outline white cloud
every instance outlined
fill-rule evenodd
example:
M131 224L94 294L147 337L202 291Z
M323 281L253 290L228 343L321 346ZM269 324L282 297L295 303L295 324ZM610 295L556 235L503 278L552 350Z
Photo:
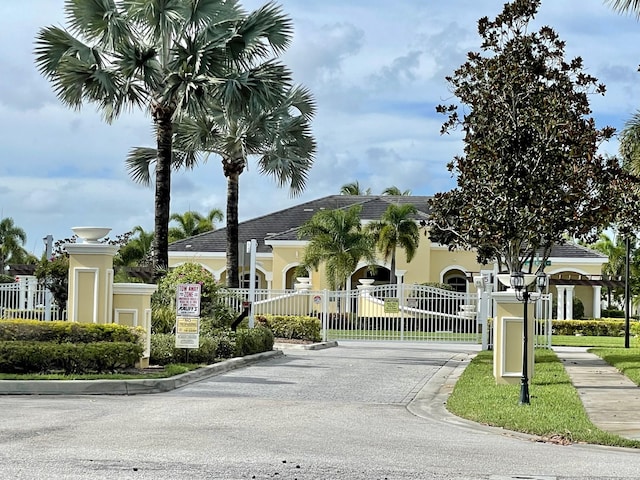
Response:
M309 177L307 190L298 198L291 198L287 189L279 189L271 178L260 176L253 162L240 179L240 219L245 219L294 205L298 202L337 193L342 185L356 180L376 193L391 185L418 194L432 194L454 186L445 164L462 151L460 131L442 137L439 132L444 117L435 113L435 104L453 102L444 77L464 62L467 51L480 49L476 20L485 15L492 17L499 13L506 0L454 0L443 2L416 0L280 0L283 10L294 19L295 41L284 59L296 78L312 90L319 106L313 128L318 141L318 157ZM153 189L134 185L129 179L123 161L132 146L154 146L151 121L143 112L127 113L108 126L90 105L78 113L67 109L57 101L50 85L35 69L33 51L37 29L53 24L64 25L63 0L0 1L0 27L6 40L0 47L0 217L10 216L28 233L28 250L42 251L41 238L50 233L59 239L71 235L70 227L84 223L111 226L115 235L140 224L148 230L153 229ZM550 24L566 42L568 57L582 55L586 70L607 85L607 96L591 98L598 126L609 124L619 128L640 103L640 53L636 47L640 25L634 18L617 15L600 0L585 0L581 2L543 2L535 25ZM219 161L214 157L191 172L174 174L171 212L226 210L226 184ZM246 0L241 3L249 10L265 4L267 0ZM616 141L603 146L603 152L616 153Z

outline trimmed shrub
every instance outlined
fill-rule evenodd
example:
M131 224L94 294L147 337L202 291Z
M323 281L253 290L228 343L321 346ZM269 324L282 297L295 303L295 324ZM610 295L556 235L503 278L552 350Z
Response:
M200 335L199 349L184 349L175 347L175 334L151 334L151 346L150 363L158 365L165 365L175 363L186 363L211 364L218 360L254 354L273 350L274 338L272 332L266 328L259 326L253 329L240 329L236 332L226 329L219 329L215 335Z
M151 344L150 363L157 365L165 365L175 363L185 363L208 364L214 363L216 359L217 339L205 336L200 336L199 348L193 349L175 348L175 334L152 334L151 339Z
M623 318L625 317L625 313L624 311L619 309L612 308L610 309L603 309L601 313L603 319L604 318Z
M600 319L598 320L553 320L553 333L557 335L576 335L576 334L588 336L610 336L614 337L623 335L625 330L625 321L616 319ZM630 323L630 332L636 335L640 334L640 326L639 322L635 321Z
M120 369L133 367L140 358L143 352L143 347L140 343L122 342L65 343L38 341L1 341L0 346L0 371L4 373L42 373L54 371L62 371L67 374L75 373L112 372Z
M271 330L263 326L259 325L255 328L251 329L239 329L236 333L236 356L244 356L273 350L274 336Z
M268 328L273 332L273 336L279 338L307 340L310 341L321 341L321 324L318 318L307 316L260 315L259 315L254 318L258 323Z
M0 341L17 341L21 340L38 342L79 343L104 342L129 342L133 343L140 342L144 334L144 329L115 324L103 324L81 323L62 321L43 322L35 320L0 320Z

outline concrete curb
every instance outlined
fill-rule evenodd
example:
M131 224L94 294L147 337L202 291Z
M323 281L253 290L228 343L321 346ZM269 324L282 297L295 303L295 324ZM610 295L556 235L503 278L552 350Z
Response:
M274 343L274 349L282 350L287 349L294 349L315 350L319 350L328 348L337 347L339 343L336 341L328 341L324 342L309 344L300 344L278 343Z
M149 394L167 392L210 377L258 362L282 356L284 355L280 349L242 357L234 358L173 377L158 379L112 380L0 380L0 395L126 395Z

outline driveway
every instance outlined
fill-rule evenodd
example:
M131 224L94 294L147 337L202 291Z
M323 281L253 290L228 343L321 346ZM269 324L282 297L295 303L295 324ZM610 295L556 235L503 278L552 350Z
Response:
M126 397L112 396L17 396L0 398L0 478L105 479L382 479L586 479L639 478L640 453L634 450L577 445L563 446L536 442L525 435L479 426L456 418L446 413L441 386L456 365L466 363L477 347L443 344L341 342L336 348L314 351L287 349L284 356L213 377L169 393Z

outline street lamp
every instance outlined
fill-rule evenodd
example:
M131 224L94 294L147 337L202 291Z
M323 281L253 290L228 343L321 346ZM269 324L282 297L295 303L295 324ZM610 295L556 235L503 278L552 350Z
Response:
M516 298L523 303L523 349L522 372L519 404L526 405L530 404L528 369L528 311L527 306L530 301L534 301L538 299L540 295L534 295L528 290L528 286L534 279L530 278L534 275L527 275L529 278L525 278L525 274L521 271L517 272L512 272L510 276L510 281L511 287L515 290ZM547 285L547 277L545 273L541 271L535 275L536 288L539 292L543 291Z

